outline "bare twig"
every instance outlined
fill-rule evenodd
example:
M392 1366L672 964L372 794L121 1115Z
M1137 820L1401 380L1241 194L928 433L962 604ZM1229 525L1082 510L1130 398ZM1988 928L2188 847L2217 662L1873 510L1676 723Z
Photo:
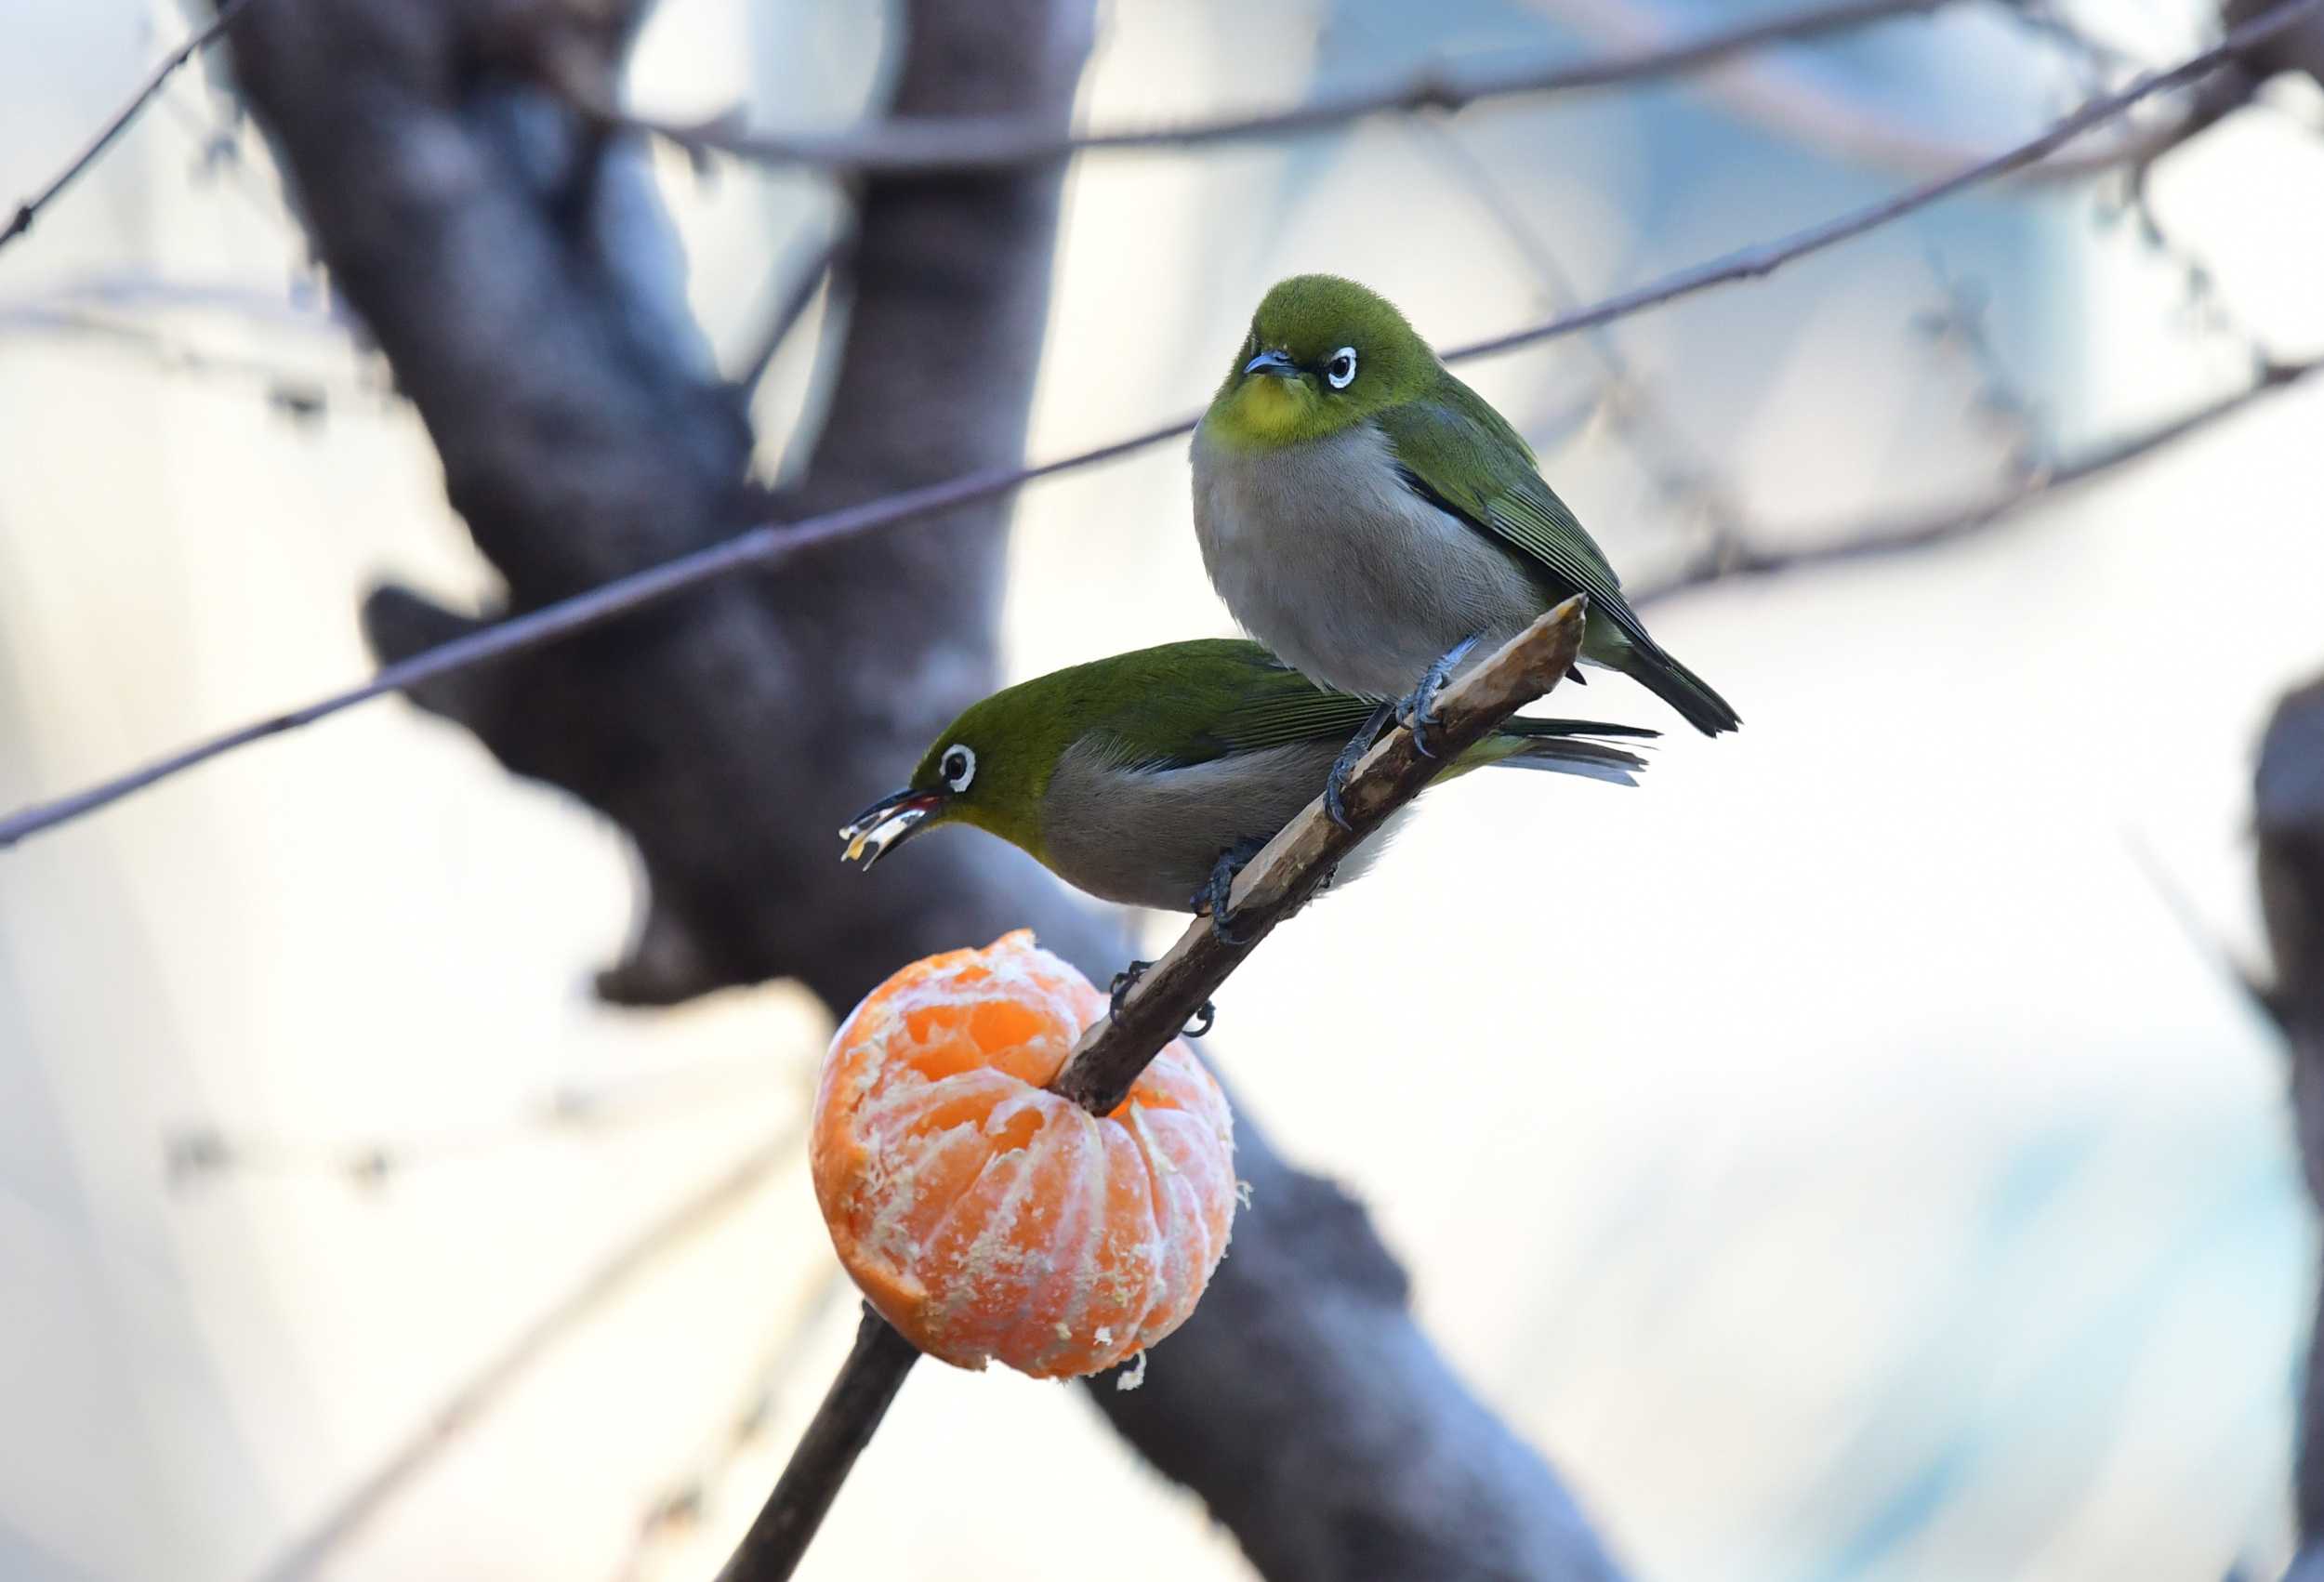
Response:
M142 85L99 131L88 144L53 178L34 195L20 204L7 227L0 230L0 248L29 231L41 211L79 178L135 120L170 77L204 48L219 38L249 9L256 0L225 0L213 21L188 38L150 73Z
M294 710L224 732L76 794L26 809L0 822L0 850L241 746L312 723L362 703L570 636L747 567L772 564L816 547L857 536L869 530L916 521L995 498L1034 480L1117 458L1193 429L1192 417L1104 446L1037 466L973 473L814 517L799 523L764 523L720 543L516 617L487 626L381 669L366 681Z
M1743 58L1705 78L1703 95L1737 117L1839 160L1908 174L1942 173L1969 158L1968 147L1941 135L1902 124L1761 56ZM2200 88L2192 104L2151 125L2123 127L2111 138L2074 152L2055 153L2014 175L2029 184L2059 185L2153 158L2202 131L2251 98L2253 80L2236 73L2239 82L2230 89L2218 78ZM1652 46L1663 31L1659 19L1630 0L1532 0L1532 7L1592 33L1604 47L1639 49Z
M2114 140L2081 152L2047 157L2025 173L2029 180L2057 185L2126 167L2149 167L2254 100L2259 80L2232 61L2198 87L2193 99L2178 115L2146 126L2129 128Z
M1672 45L1642 47L1580 64L1465 69L1439 62L1391 82L1345 89L1279 110L1221 115L1173 125L1061 135L1050 126L1007 116L965 117L938 121L896 119L831 133L747 131L739 107L694 123L655 119L600 103L585 107L604 123L657 137L699 156L719 153L759 164L811 166L860 174L960 175L1034 166L1089 152L1177 150L1314 135L1370 115L1457 110L1501 99L1594 89L1704 71L1776 44L1802 42L1888 20L1934 13L1957 0L1850 0L1767 18ZM2048 148L2021 168L2033 179L2053 183L2084 178L2129 164L2150 163L2251 100L2257 81L2243 75L2230 87L2205 96L2181 114L2153 125L2130 128L2103 147L2054 158ZM1844 141L1872 146L1892 163L1916 168L1943 167L1960 156L1927 140L1859 131ZM1768 101L1780 116L1799 120L1795 91L1749 96ZM1820 125L1812 140L1841 141Z
M764 1507L719 1575L719 1582L779 1582L792 1575L863 1449L866 1446L920 1353L868 1305L864 1306L855 1344L807 1428Z
M1236 934L1231 942L1206 917L1196 917L1178 942L1139 979L1117 1011L1087 1029L1051 1087L1092 1114L1106 1115L1124 1101L1139 1075L1268 934L1311 898L1350 851L1481 738L1569 674L1581 650L1586 601L1578 596L1550 611L1448 688L1436 702L1435 752L1423 755L1407 727L1396 727L1367 754L1343 788L1346 827L1330 819L1320 796L1291 820L1243 869L1231 894ZM867 1444L919 1353L867 1306L852 1350L766 1504L720 1577L720 1582L782 1582L791 1576L856 1458Z
M2151 163L2141 163L2126 172L2121 202L2123 210L2135 225L2139 239L2148 250L2179 272L2184 293L2182 309L2195 332L2228 336L2252 359L2264 363L2267 353L2254 327L2222 296L2208 260L2195 246L2183 240L2165 221L2154 200Z
M2324 0L2286 0L2173 68L2147 73L2117 92L2095 99L2040 134L2003 152L1783 238L1729 255L1608 299L1581 313L1464 347L1447 356L1482 356L1516 349L1557 334L1570 334L1727 282L1763 277L1797 259L1867 232L1972 187L2027 167L2095 126L2119 116L2149 97L2200 79L2324 7Z
M1395 81L1329 92L1297 106L1142 129L1062 134L1048 121L1004 115L921 120L898 118L832 133L755 133L741 129L737 112L686 125L625 113L608 105L588 108L607 123L656 136L696 153L718 152L763 164L809 165L865 174L958 175L1038 166L1086 152L1189 148L1309 135L1373 114L1460 108L1491 99L1594 88L1695 72L1751 50L1934 11L1957 0L1838 0L1735 26L1679 44L1575 64L1481 67L1436 63Z
M768 1346L748 1375L737 1402L728 1408L696 1457L665 1486L644 1513L633 1544L611 1575L616 1582L640 1582L657 1572L655 1551L670 1535L695 1526L715 1503L716 1487L734 1462L761 1441L771 1417L791 1388L811 1335L819 1327L824 1312L854 1297L854 1287L835 1263L817 1272L771 1324Z
M1714 534L1737 532L1738 513L1731 489L1680 428L1650 384L1636 373L1615 336L1602 326L1583 337L1605 376L1604 390L1589 404L1601 411L1666 505L1675 511L1697 511L1710 521ZM1524 217L1517 202L1447 122L1421 121L1410 124L1448 171L1471 191L1478 214L1502 232L1515 253L1539 280L1547 307L1560 312L1579 305L1582 297L1546 239Z
M0 821L0 850L222 755L378 697L574 635L744 569L770 567L812 547L992 499L1035 481L1107 462L1190 432L1199 419L1191 415L1133 436L1041 464L966 474L789 524L766 522L722 542L518 616L473 630L380 670L372 679L294 710L216 735L77 792L20 810ZM1806 230L1676 273L1576 312L1446 351L1447 363L1495 355L1588 329L1729 283L1758 278L2020 167L2146 98L2196 78L2324 7L2324 0L2285 1L2172 70L2156 73L2087 106L2039 136L1990 158Z
M417 1430L364 1477L312 1526L277 1555L260 1574L259 1582L293 1582L319 1575L328 1560L368 1524L424 1468L471 1427L540 1356L677 1246L706 1231L742 1204L774 1168L796 1156L804 1132L804 1116L765 1140L619 1246L559 1301L541 1313L489 1362L439 1404Z
M2026 477L1980 498L1965 500L1927 512L1857 524L1844 531L1818 534L1799 547L1765 547L1716 540L1698 557L1666 578L1631 589L1632 603L1644 604L1712 584L1874 559L1969 536L1997 524L2041 498L2085 482L2146 456L2235 415L2265 397L2290 388L2324 368L2324 354L2298 362L2266 362L2245 387L2095 448L2059 466Z

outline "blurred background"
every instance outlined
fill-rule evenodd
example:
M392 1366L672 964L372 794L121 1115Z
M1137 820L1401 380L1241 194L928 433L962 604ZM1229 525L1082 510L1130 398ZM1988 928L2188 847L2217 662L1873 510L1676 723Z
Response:
M1739 736L1670 735L1641 790L1488 775L1436 794L1367 882L1286 928L1229 986L1209 1051L1287 1155L1355 1193L1413 1273L1421 1325L1479 1396L1552 1462L1636 1575L1725 1582L2272 1575L2291 1555L2290 1468L2316 1241L2284 1103L2284 1045L2238 977L2266 958L2251 872L2251 765L2275 700L2324 666L2324 540L2311 472L2324 390L2295 388L2148 458L1927 549L1697 587L1651 606L1655 630L1738 705ZM0 857L0 1577L708 1577L749 1519L846 1346L853 1313L807 1190L799 1127L828 1014L780 981L651 1011L601 1005L588 982L631 930L636 860L610 820L502 769L468 734L393 700L251 749ZM0 264L0 802L15 807L363 674L357 599L385 574L475 604L497 587L449 506L430 441L319 270L218 54L186 73ZM1652 589L1723 535L1762 549L1823 544L1994 494L2250 380L2255 346L2285 358L2324 343L2324 152L2315 85L2286 83L2154 167L2141 215L2119 178L1991 184L1776 273L1462 370L1519 427L1631 584ZM1976 3L1624 90L1367 120L1301 141L1084 158L1069 171L1028 454L1056 455L1199 408L1272 280L1325 268L1379 286L1439 346L1495 334L1811 223L2031 134L2135 63L2176 60L2217 28L2194 0L2067 7L2087 37ZM921 1367L838 1505L804 1575L1023 1579L1249 1575L1234 1543L1068 1388ZM1773 8L1702 0L1106 0L1075 109L1081 125L1145 126L1389 78L1428 60L1631 49ZM1132 645L1231 630L1199 568L1178 442L1024 491L1014 506L1002 659L1012 679ZM877 106L898 20L853 0L661 0L632 54L628 100L657 114L836 126ZM799 257L840 222L828 181L654 150L707 356L743 374ZM191 21L168 3L0 6L0 198L36 189ZM757 387L759 470L780 478L827 376L819 296ZM1653 698L1609 677L1559 708L1672 728Z

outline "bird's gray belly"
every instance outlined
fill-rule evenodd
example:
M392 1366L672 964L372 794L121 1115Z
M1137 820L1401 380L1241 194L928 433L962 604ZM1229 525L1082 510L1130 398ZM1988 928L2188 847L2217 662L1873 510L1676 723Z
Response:
M1376 697L1401 695L1443 653L1472 635L1485 638L1479 659L1548 608L1542 590L1511 551L1415 494L1397 473L1385 437L1367 425L1330 438L1258 454L1221 444L1198 429L1194 445L1195 519L1208 573L1238 624L1295 667L1329 687Z
M1102 750L1077 745L1063 755L1045 794L1042 833L1047 864L1070 884L1103 900L1168 911L1189 911L1221 854L1243 840L1267 840L1320 793L1338 744L1294 744L1183 768L1141 768L1125 765ZM1342 864L1337 883L1353 878L1375 858L1389 831L1383 828Z

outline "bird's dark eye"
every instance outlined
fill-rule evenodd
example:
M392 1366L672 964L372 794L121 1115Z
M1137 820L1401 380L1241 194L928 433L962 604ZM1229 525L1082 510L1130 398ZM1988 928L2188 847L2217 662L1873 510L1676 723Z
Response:
M946 786L955 793L964 792L973 780L976 769L976 757L973 750L962 744L948 747L940 762L940 773Z
M1326 363L1325 372L1327 382L1334 389L1344 389L1352 383L1357 372L1357 354L1353 347L1341 347Z

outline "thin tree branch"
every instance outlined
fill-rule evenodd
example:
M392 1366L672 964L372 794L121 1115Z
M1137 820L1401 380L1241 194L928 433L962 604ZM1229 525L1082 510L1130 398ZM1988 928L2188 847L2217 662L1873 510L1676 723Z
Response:
M1037 465L970 473L793 523L763 523L724 541L464 635L383 668L369 679L297 709L220 733L63 798L25 807L0 820L0 850L244 745L309 724L354 705L574 635L746 568L771 567L811 548L998 497L1032 481L1107 462L1188 433L1200 419L1190 415L1137 435ZM2047 131L1990 158L1804 231L1678 272L1576 312L1446 352L1447 363L1495 355L1588 329L1729 283L1757 278L1915 212L1978 183L2013 172L2147 97L2197 78L2324 7L2324 0L2287 0L2181 64L2093 102Z
M863 1309L855 1342L760 1511L719 1575L718 1582L778 1582L792 1576L859 1456L865 1448L920 1353L866 1303Z
M20 203L6 229L0 229L0 248L30 231L39 213L94 164L138 116L170 78L204 48L219 38L252 7L256 0L225 0L213 21L188 38L150 73L142 85L99 131L88 144L54 178L33 196Z
M804 1134L804 1115L771 1137L617 1247L564 1297L535 1317L517 1337L437 1405L417 1430L367 1473L313 1525L282 1550L261 1572L257 1582L298 1582L321 1574L328 1561L358 1535L429 1464L491 1409L538 1358L679 1246L709 1229L744 1202L776 1167L795 1157Z
M0 850L242 746L298 728L375 698L405 690L576 634L748 567L772 565L813 548L857 536L870 530L917 521L998 497L1031 481L1109 461L1190 431L1197 419L1191 418L1044 464L972 473L791 523L764 522L733 537L551 604L480 628L381 669L368 680L296 709L224 732L78 793L26 809L0 822Z
M2166 156L2254 101L2262 86L2262 73L2241 61L2231 61L2199 86L2190 100L2175 118L2127 133L2113 144L2080 154L2047 160L2029 174L2036 179L2067 180L2126 166L2142 174Z
M1710 521L1713 533L1732 532L1738 516L1732 489L1675 421L1650 383L1637 375L1614 335L1602 327L1584 337L1606 376L1605 391L1590 405L1604 412L1609 424L1668 507L1698 512ZM1518 203L1448 122L1417 121L1408 124L1450 173L1471 191L1478 213L1502 232L1515 253L1540 281L1547 307L1563 312L1582 299L1551 245L1525 218Z
M1931 511L1859 524L1842 532L1818 534L1798 547L1764 547L1715 539L1697 558L1665 578L1631 588L1631 601L1637 606L1718 583L1831 566L1922 549L1972 535L1996 525L2044 497L2097 479L2231 417L2265 398L2289 389L2324 368L2324 354L2304 361L2265 363L2247 386L2102 445L2054 468L2028 475L1982 497L1965 500Z
M1763 56L1736 61L1707 78L1702 94L1736 116L1838 160L1915 175L1940 173L1970 158L1969 149L1955 140L1898 123ZM2119 136L2093 147L2047 158L2018 174L2025 182L2050 185L2080 180L2130 164L2146 162L2188 139L2251 99L2257 81L2241 76L2238 86L2209 82L2185 110L2151 126L2123 128ZM1664 31L1660 22L1641 14L1629 0L1531 0L1532 8L1592 33L1602 48L1650 48ZM2024 10L2001 0L2002 8Z
M834 1262L805 1283L796 1298L770 1326L770 1342L748 1376L738 1401L726 1411L696 1457L663 1488L645 1512L631 1548L610 1575L615 1582L641 1582L665 1571L655 1553L671 1535L694 1527L716 1504L717 1487L737 1459L762 1441L772 1414L791 1389L810 1334L819 1326L824 1312L855 1297L853 1285Z
M1487 356L1604 323L1724 283L1763 277L1799 258L1858 236L1972 187L2027 167L2096 126L2119 116L2148 97L2195 82L2324 8L2324 0L2286 0L2174 67L2148 73L2114 93L2097 98L2040 134L2007 150L1825 222L1677 273L1555 322L1468 345L1446 357Z
M610 106L589 106L590 112L610 125L655 136L697 154L716 152L767 165L803 165L873 175L959 175L1042 166L1083 152L1194 148L1310 135L1374 114L1459 109L1492 99L1595 88L1691 73L1770 45L1808 40L1891 20L1929 14L1959 0L1837 0L1735 26L1678 44L1574 64L1484 67L1434 63L1394 81L1327 92L1299 105L1266 112L1224 115L1160 127L1062 134L1050 123L1017 116L968 116L937 120L896 118L838 132L756 133L741 129L738 110L697 123L679 123L627 113Z
M1349 852L1478 741L1515 712L1553 689L1571 670L1581 650L1586 600L1577 596L1549 612L1449 687L1436 703L1435 752L1423 755L1408 728L1398 726L1374 745L1350 777L1342 793L1348 825L1332 821L1320 796L1289 822L1243 869L1230 896L1236 934L1231 942L1206 917L1195 917L1181 939L1137 981L1118 1010L1086 1030L1051 1087L1085 1110L1104 1116L1122 1103L1140 1074L1265 937L1312 898ZM834 1498L919 1354L867 1305L855 1344L760 1513L720 1575L720 1582L784 1582L793 1575Z

